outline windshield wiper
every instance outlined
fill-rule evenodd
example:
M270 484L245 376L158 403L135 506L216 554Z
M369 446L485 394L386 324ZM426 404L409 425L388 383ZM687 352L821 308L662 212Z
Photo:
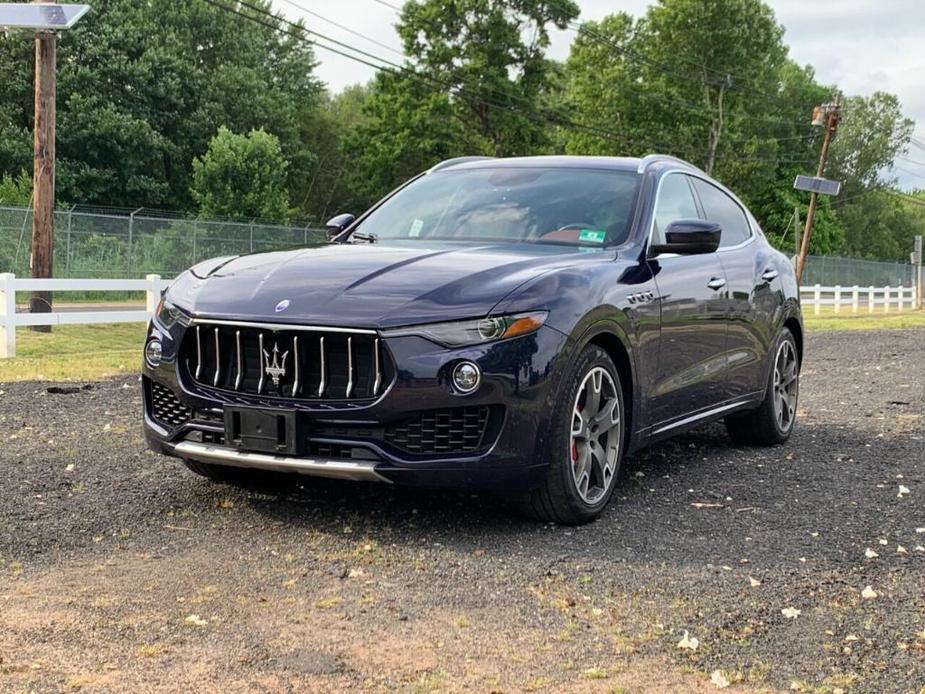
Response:
M355 232L350 235L350 239L355 239L366 242L371 244L378 242L378 235L371 233Z

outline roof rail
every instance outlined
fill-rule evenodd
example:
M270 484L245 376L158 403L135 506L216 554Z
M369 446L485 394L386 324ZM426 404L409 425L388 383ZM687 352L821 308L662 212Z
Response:
M637 169L637 173L642 173L652 164L662 161L668 161L678 163L701 172L701 169L687 161L671 155L659 154L649 154L641 159Z
M495 157L485 156L463 156L445 160L440 162L429 169L426 173L432 173L449 167L458 164L475 161L495 159Z

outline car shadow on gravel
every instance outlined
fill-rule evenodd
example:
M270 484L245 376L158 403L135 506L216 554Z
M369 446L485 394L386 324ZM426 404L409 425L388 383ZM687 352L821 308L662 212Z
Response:
M360 483L278 474L260 476L259 482L239 488L246 494L248 507L268 519L303 528L335 528L349 520L352 529L361 528L370 531L385 529L398 534L411 529L451 534L453 540L461 542L542 532L566 532L578 530L532 520L521 508L519 495L485 492L478 493ZM676 485L665 485L674 475L683 472L685 482L701 488L711 487L710 476L716 471L711 459L721 452L733 457L737 454L721 426L715 425L688 433L638 452L623 461L613 499L601 518L588 526L612 526L628 513L636 516L657 513L652 504L653 485L670 493ZM721 496L707 492L709 498Z

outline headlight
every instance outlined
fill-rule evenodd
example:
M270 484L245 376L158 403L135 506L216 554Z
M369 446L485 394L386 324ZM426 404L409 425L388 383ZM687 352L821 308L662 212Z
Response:
M185 326L189 325L189 316L176 306L164 297L162 297L156 308L155 314L155 318L159 324L169 331L177 324Z
M458 347L483 343L519 336L534 332L544 324L548 313L544 311L519 314L488 317L481 319L428 324L386 330L382 333L384 337L419 336L448 347Z

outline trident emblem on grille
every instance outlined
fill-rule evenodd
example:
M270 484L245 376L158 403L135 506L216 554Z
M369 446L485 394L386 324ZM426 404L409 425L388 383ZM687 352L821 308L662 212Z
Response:
M288 350L279 355L278 344L275 343L273 348L271 361L271 355L267 350L263 350L264 365L263 367L264 373L272 379L274 386L278 386L281 377L285 376L286 372L285 364L288 354Z

